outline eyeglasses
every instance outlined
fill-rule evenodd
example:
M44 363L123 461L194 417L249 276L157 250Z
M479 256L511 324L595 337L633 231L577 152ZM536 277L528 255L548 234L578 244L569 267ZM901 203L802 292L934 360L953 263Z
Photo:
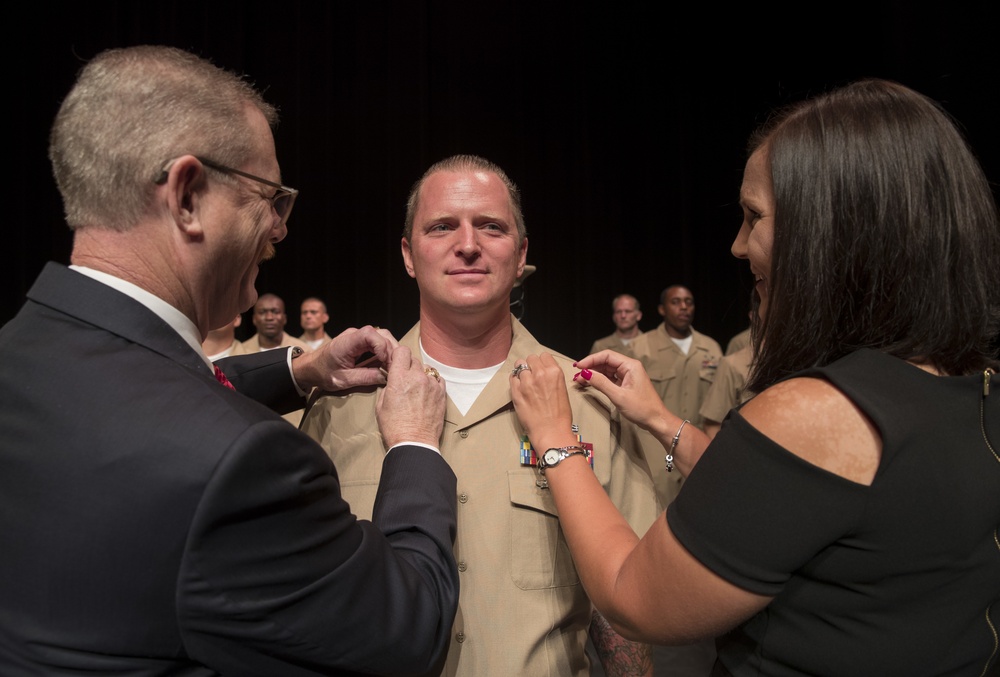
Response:
M263 196L265 200L270 201L282 224L286 224L298 194L298 190L262 178L237 169L216 163L203 157L195 156L203 165L220 172L237 175L263 184L275 189L275 193L271 197ZM165 183L170 167L175 160L169 160L154 183L160 184Z

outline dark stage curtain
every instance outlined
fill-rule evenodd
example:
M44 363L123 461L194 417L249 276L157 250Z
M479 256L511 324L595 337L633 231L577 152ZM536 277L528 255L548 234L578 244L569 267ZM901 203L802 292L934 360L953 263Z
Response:
M643 330L656 327L659 290L678 281L691 288L697 301L695 327L723 344L745 326L751 284L747 267L728 253L741 219L737 199L747 136L772 107L867 75L896 79L939 100L961 121L994 183L1000 176L997 124L1000 112L995 10L985 2L954 9L919 10L907 2L872 2L856 13L838 5L836 17L771 17L750 9L726 15L720 5L664 20L659 5L514 2L476 3L402 0L395 2L90 2L62 8L26 7L30 20L11 24L9 105L14 111L14 162L8 176L8 197L17 207L11 223L1 323L13 316L45 260L67 261L71 242L46 158L47 128L82 62L105 48L144 43L170 44L194 51L229 69L246 73L282 111L276 141L285 183L301 190L287 237L258 279L258 291L278 293L288 305L290 333L298 332L298 304L305 296L320 296L329 304L331 332L371 322L402 335L418 317L418 289L403 269L399 246L406 194L428 165L452 153L478 153L500 164L522 188L530 243L528 262L539 267L523 287L523 321L545 345L580 358L594 339L612 332L610 300L620 292L635 294L644 309ZM248 314L241 333L253 333Z

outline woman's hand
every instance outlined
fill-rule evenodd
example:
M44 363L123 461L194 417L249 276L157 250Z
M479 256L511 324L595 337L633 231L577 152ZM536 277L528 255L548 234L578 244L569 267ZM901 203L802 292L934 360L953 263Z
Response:
M581 370L573 379L576 384L583 386L590 385L608 397L626 418L654 434L658 424L667 412L643 367L639 361L610 350L605 350L589 356L575 363L575 366Z
M540 355L531 355L516 361L517 366L510 376L511 396L518 417L533 446L537 449L543 449L576 443L572 433L572 412L568 396L566 378L562 370L551 355L544 353ZM527 365L526 369L520 365Z

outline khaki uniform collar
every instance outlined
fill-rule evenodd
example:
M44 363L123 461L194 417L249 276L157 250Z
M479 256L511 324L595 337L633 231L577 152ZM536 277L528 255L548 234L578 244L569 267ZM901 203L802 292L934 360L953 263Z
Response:
M461 414L449 397L445 417L445 422L463 429L501 412L508 410L511 406L509 378L515 362L531 354L537 354L546 350L515 317L511 314L512 344L505 362L493 377L465 416ZM421 356L419 346L420 324L419 321L400 341L400 345L408 346L416 359L420 360Z

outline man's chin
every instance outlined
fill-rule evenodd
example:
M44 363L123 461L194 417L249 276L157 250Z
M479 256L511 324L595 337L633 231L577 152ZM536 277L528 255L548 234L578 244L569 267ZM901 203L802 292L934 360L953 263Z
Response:
M241 286L241 291L238 303L240 313L245 312L252 308L258 299L258 293L255 287L253 279L251 279L244 282ZM254 273L253 278L255 278L256 274Z

